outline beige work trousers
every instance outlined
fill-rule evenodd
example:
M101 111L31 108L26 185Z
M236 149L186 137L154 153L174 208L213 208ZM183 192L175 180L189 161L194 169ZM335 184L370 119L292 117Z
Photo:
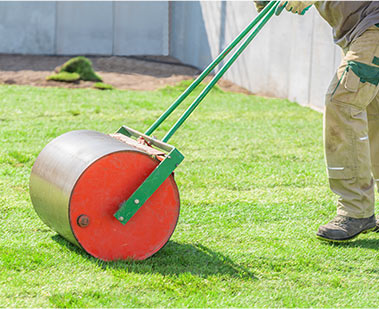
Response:
M324 141L327 172L331 190L339 196L337 208L337 214L355 218L365 218L374 215L375 196L374 185L379 183L379 87L369 82L362 82L360 77L355 74L352 69L347 69L349 61L355 61L376 67L376 61L379 57L379 28L375 26L365 31L362 35L351 43L347 50L343 51L343 59L327 91L324 118Z

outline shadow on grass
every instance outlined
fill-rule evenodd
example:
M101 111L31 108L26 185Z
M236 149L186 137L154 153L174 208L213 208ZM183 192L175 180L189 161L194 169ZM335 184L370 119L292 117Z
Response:
M375 250L379 250L379 238L375 239L358 239L349 243L342 244L345 245L343 246L355 248L356 247L371 249ZM379 237L379 234L378 235Z
M143 261L130 261L132 260L108 262L101 261L89 255L81 249L67 241L59 235L56 235L51 238L59 244L68 248L69 250L74 251L90 261L98 265L105 270L115 269L119 274L123 269L125 273L132 273L147 274L158 273L164 275L178 275L186 273L201 277L206 277L214 275L243 278L257 279L251 271L244 267L235 263L228 257L212 250L200 244L184 244L173 241L169 241L161 250L151 257Z
M368 249L379 250L379 233L378 235L378 239L358 239L350 241L337 243L339 242L330 242L324 241L324 244L331 246L341 247L358 248L364 248Z

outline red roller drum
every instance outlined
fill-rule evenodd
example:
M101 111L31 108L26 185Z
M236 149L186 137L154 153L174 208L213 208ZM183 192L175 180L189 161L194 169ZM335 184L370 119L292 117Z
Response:
M105 261L129 259L142 260L151 256L164 246L174 231L178 219L180 206L179 193L172 174L164 182L124 226L113 216L122 203L127 200L157 166L160 161L130 145L121 142L103 134L91 131L73 131L82 133L75 135L71 132L56 139L43 150L37 160L32 172L30 188L33 205L43 221L67 239L83 248L86 252L95 257ZM53 191L60 187L59 193L64 196L64 191L68 193L68 200L56 198L58 194ZM61 221L55 216L61 214L63 218L68 210L68 220L69 228L65 227L64 217ZM67 159L67 164L61 164L63 155ZM104 150L99 150L95 153L98 145L102 145ZM68 174L70 178L60 182L56 179L64 179ZM78 175L73 178L68 171ZM87 142L80 143L84 137ZM65 188L71 181L73 185ZM44 175L38 172L44 170ZM44 160L47 156L51 160Z
M91 165L81 176L75 186L70 199L70 221L73 232L80 245L90 254L103 260L113 260L130 258L140 260L147 258L163 247L170 237L175 228L179 213L179 197L177 188L172 176L168 178L129 221L124 227L113 215L119 207L138 187L147 177L157 165L158 163L147 156L137 152L117 152L100 159ZM77 221L79 216L84 214L90 219L87 227L80 227Z

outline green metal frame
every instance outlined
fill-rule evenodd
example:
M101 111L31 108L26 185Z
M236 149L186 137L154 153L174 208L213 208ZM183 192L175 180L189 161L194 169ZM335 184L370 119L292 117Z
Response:
M117 132L125 135L129 137L142 137L152 145L167 152L165 158L136 190L127 201L125 201L114 215L118 221L125 225L159 187L172 173L177 166L183 161L184 156L173 146L166 143L196 108L213 87L250 43L272 16L279 5L279 1L271 1L262 11L238 36L233 42L228 45L225 49L179 97L153 124L144 134L125 126L121 127ZM201 82L231 51L253 28L257 23L258 25L254 30L235 52L214 77L167 133L161 141L151 137L150 136L163 122L184 100Z
M114 215L124 226L140 208L172 173L177 166L183 161L184 157L175 147L150 137L130 128L123 126L117 132L125 135L129 137L133 136L137 138L142 137L152 145L153 145L161 150L168 152L164 159L137 189L130 197L127 201L125 201Z

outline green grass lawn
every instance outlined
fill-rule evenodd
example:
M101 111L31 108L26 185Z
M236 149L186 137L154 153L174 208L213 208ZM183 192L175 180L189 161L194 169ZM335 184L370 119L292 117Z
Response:
M379 275L379 234L367 234L348 244L331 245L315 239L316 229L334 216L336 199L328 189L322 150L322 115L316 112L285 100L263 98L214 90L171 140L186 157L175 173L181 196L181 214L178 225L168 245L150 259L140 262L101 262L87 255L44 225L33 210L28 192L30 170L37 155L50 140L70 130L90 129L106 133L113 133L123 124L144 131L184 88L180 85L152 92L118 91L103 92L90 89L47 89L19 86L0 86L0 307L284 307L377 307ZM168 123L156 134L161 137L169 127Z

